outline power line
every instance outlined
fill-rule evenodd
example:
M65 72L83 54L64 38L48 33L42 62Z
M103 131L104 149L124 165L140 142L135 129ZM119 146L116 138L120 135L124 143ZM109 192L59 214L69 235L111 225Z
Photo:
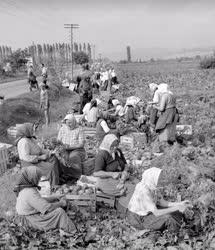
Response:
M70 29L70 35L71 49L71 55L72 69L72 80L73 78L73 29L75 29L79 28L79 25L77 24L64 24L64 28L69 29Z

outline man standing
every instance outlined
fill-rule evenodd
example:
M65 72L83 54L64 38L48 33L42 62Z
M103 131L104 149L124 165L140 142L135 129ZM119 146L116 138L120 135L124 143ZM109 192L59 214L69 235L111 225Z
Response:
M42 72L41 76L42 74L42 79L43 83L45 83L46 85L48 76L47 71L47 67L45 67L45 66L42 62L41 66Z
M87 64L84 68L84 71L82 75L81 74L81 79L82 79L79 86L80 105L79 113L82 114L83 114L83 109L86 103L90 102L91 101L93 96L92 91L91 74L92 76L91 70L90 72L89 67Z
M41 110L44 114L45 118L45 122L46 126L48 126L50 122L50 118L49 111L50 105L48 91L49 88L43 81L40 85L40 108Z
M32 90L32 88L40 89L38 88L38 84L35 74L34 76L33 67L31 64L28 69L27 75L28 73L28 78L29 88L31 92Z

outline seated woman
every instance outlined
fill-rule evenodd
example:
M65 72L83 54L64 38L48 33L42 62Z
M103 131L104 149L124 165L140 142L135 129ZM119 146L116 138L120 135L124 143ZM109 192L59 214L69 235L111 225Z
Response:
M23 123L17 130L17 136L16 143L19 156L19 158L21 161L21 166L23 167L27 167L33 165L34 165L38 168L41 169L43 175L47 177L50 182L51 186L58 185L59 183L59 177L61 174L61 170L60 165L56 157L52 155L51 155L50 151L47 151L41 148L38 144L34 136L35 128L34 130L34 125L31 123Z
M110 131L110 129L107 123L108 115L106 112L100 112L98 116L98 120L96 126L96 133L97 145L99 146L101 143L106 134L108 134Z
M160 100L159 104L153 106L157 109L157 110L161 112L161 113L157 121L155 129L156 133L158 133L158 138L160 142L167 142L171 144L175 141L176 129L176 125L179 119L179 115L176 106L176 99L172 92L169 89L167 84L160 84L159 87L159 92L161 96L161 100Z
M124 189L124 184L126 180L128 177L128 168L127 163L122 152L118 147L119 142L117 137L113 134L109 134L104 137L104 138L99 148L99 152L96 156L95 163L95 167L93 176L101 178L102 180L99 186L102 191L108 194L114 194L112 195L119 193L119 191ZM116 181L119 177L120 181Z
M83 120L84 118L87 122L87 126L90 127L95 127L96 125L96 124L98 117L98 111L97 102L96 100L92 100L91 102L86 104L83 110Z
M128 104L127 106L126 104L125 113L125 123L128 124L132 123L133 122L138 120L138 119L135 112L135 106L133 105Z
M81 175L82 174L83 162L85 160L86 154L84 146L85 144L85 138L84 133L81 127L79 127L75 118L73 114L68 114L64 119L64 123L62 127L60 128L57 139L64 145L67 152L67 162L71 163L67 169L67 173L63 173L66 175L71 175L74 179L78 179Z
M114 108L112 109L116 112L114 112L114 116L118 116L120 117L124 116L124 110L125 110L124 108L119 101L120 100L114 99L113 98L112 103Z
M167 228L174 231L179 229L182 223L183 218L182 214L185 210L187 208L191 206L190 202L186 201L180 202L168 202L163 199L161 195L158 196L157 187L162 185L164 186L167 184L165 179L167 175L162 173L163 170L155 167L153 167L143 172L142 179L136 186L135 190L132 196L128 205L128 209L127 216L129 223L134 227L140 230L146 229L153 230L163 230ZM163 209L158 209L157 205L158 206Z
M42 198L38 190L41 188L38 185L39 181L42 176L40 169L35 166L29 166L28 168L24 168L21 173L20 177L14 189L17 196L16 206L16 210L19 216L20 221L23 226L31 228L38 230L45 231L59 228L58 229L62 230L65 234L71 234L75 232L76 228L72 221L68 217L64 210L60 207L66 206L66 201L62 199L60 201L56 199L52 198Z

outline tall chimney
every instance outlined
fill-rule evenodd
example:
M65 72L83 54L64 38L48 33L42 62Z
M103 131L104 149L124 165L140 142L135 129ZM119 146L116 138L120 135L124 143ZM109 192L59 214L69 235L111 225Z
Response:
M131 62L131 51L130 46L127 46L127 61L130 62Z

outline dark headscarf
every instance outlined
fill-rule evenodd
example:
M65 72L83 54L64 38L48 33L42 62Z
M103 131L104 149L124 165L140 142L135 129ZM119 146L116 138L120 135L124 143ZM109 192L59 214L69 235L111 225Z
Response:
M92 101L91 99L91 104L90 109L94 108L92 107L97 107L97 101L93 99Z
M42 175L41 171L35 166L30 166L23 169L19 178L15 186L14 191L18 197L19 192L25 188L35 187L39 189L41 188L38 185L39 182Z
M105 121L108 120L109 117L108 112L104 111L100 111L98 115L98 119L104 119Z
M28 139L35 138L33 134L33 128L34 124L30 123L25 123L21 125L20 125L17 130L16 139L15 143L17 146L17 142L18 143L20 139L25 138L30 138Z

